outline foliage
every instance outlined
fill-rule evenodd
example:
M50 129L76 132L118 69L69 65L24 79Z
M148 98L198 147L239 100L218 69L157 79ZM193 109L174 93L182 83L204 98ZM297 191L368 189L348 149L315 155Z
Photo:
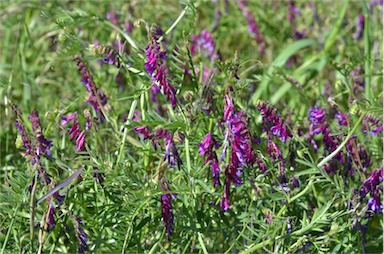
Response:
M42 252L151 253L155 252L242 253L336 253L383 252L382 194L383 190L382 137L382 16L383 6L379 2L319 1L185 1L145 1L46 1L1 1L0 6L1 35L0 52L0 163L1 173L0 246L2 252Z

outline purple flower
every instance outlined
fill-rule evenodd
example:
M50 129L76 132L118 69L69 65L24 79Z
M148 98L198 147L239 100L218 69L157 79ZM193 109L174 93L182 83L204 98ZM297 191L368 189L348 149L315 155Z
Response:
M103 118L104 116L101 108L106 105L108 100L106 95L102 92L99 91L95 84L93 80L93 78L89 71L87 66L85 64L81 58L81 57L78 56L73 59L77 62L78 70L82 73L82 77L81 82L82 82L86 85L85 86L88 91L88 96L87 103L92 105L96 112L100 114Z
M252 138L249 131L248 123L248 119L244 111L237 112L235 111L233 102L229 95L226 93L224 104L224 115L223 119L226 123L225 138L230 143L230 160L226 167L225 174L226 178L225 183L225 192L220 205L223 210L227 210L229 206L230 184L233 183L238 186L242 184L241 176L243 167L246 165L252 166L256 160L252 146ZM222 157L224 157L227 149L225 145Z
M264 174L266 174L267 170L267 168L264 162L260 160L260 159L256 157L255 160L256 163L258 167L262 172Z
M280 150L277 145L273 142L269 140L267 146L267 153L270 157L273 162L279 161L280 167L280 182L282 183L286 183L285 172L285 166L283 158Z
M300 15L300 11L295 5L295 4L293 0L290 0L288 3L288 19L291 24L294 22L296 15Z
M167 193L168 194L162 194L161 196L162 216L164 225L166 229L166 231L167 239L170 240L170 237L173 231L173 228L174 218L171 200L171 194ZM162 185L161 187L164 192L168 192L170 191L168 181L166 181L162 179L161 181Z
M76 152L81 151L85 151L85 130L81 130L79 123L76 117L77 116L77 112L74 113L68 117L62 116L62 125L64 126L68 124L69 122L73 121L73 124L68 133L71 137L70 139L72 142L75 138L76 140L76 148L75 150Z
M182 163L182 160L181 160L176 147L173 140L173 135L169 133L168 132L165 138L166 152L165 150L164 160L166 160L167 159L170 166L171 167L173 167L176 163L179 170Z
M256 40L259 45L259 52L258 50L259 55L262 55L264 52L265 44L264 39L261 33L260 33L258 25L255 19L253 14L248 10L248 5L246 0L240 0L239 2L239 6L242 11L244 17L247 19L248 23L248 29L249 33L255 36L256 36Z
M280 138L282 142L286 142L287 138L292 137L292 136L286 125L281 117L277 115L277 110L271 106L268 102L264 101L258 101L256 105L261 114L264 127L263 126L264 131L268 134L269 138L272 138L272 134Z
M381 195L380 197L379 192L374 192L372 197L368 200L367 205L368 203L368 209L373 211L375 213L382 213L383 208L383 204L381 202Z
M143 140L150 139L152 137L152 133L150 133L148 127L146 126L140 126L133 129L138 133L142 135L143 139Z
M315 105L314 107L309 109L309 119L314 129L313 133L315 134L319 134L325 131L325 130L328 126L326 122L326 117L325 109L321 108L317 108Z
M336 114L336 116L335 116L338 121L339 125L342 126L348 126L348 122L345 114L342 114L339 110Z
M15 124L17 128L20 135L21 135L24 148L26 148L26 150L23 156L32 155L32 144L30 138L27 133L23 124L18 120L16 120Z
M111 11L112 12L108 12L106 16L107 19L111 21L111 23L115 25L116 26L120 27L120 25L118 19L118 14L117 16L115 12Z
M170 84L168 79L169 73L165 60L167 57L166 51L161 51L160 46L156 39L151 39L146 48L146 54L147 60L145 63L145 68L148 73L152 78L153 85L151 91L157 93L162 90L168 101L172 102L172 107L175 108L177 100L176 99L176 89Z
M208 155L204 163L205 164L210 163L210 167L211 169L214 182L214 186L216 186L220 184L219 179L220 173L220 169L218 163L217 155L213 150L214 148L218 148L219 146L218 142L215 140L211 133L208 133L205 137L202 143L198 144L199 148L199 155L202 156Z
M78 113L76 112L74 112L74 113L69 116L69 117L62 116L62 120L61 125L64 126L73 120L77 118L76 117Z
M145 65L146 70L151 77L156 70L157 70L159 63L160 62L166 58L166 52L162 52L160 49L160 45L155 41L157 40L152 40L147 46L145 51L146 53L147 60L144 65Z
M52 230L55 226L55 221L54 217L55 211L54 207L52 203L52 197L51 200L49 203L49 208L47 214L47 225L49 230Z
M230 207L229 199L230 193L230 186L231 182L230 181L226 181L224 190L224 194L220 203L220 207L222 210L223 211L227 211Z
M382 198L383 186L382 184L384 176L384 171L382 165L381 168L376 169L370 173L369 172L369 176L363 183L363 184L360 189L360 199L363 200L369 193L371 196L367 202L368 208L368 209L374 212L375 213L382 213L383 208L383 204L381 202Z
M382 189L382 186L380 185L383 181L384 177L384 171L383 167L381 167L373 170L372 172L368 173L369 177L364 181L362 186L360 189L360 197L363 198L369 193L372 192L374 192L377 188Z
M363 119L362 124L362 130L365 134L368 131L370 131L370 135L372 136L376 136L377 134L382 133L383 129L383 124L381 119L375 117L372 115L367 114Z
M38 113L37 110L34 110L29 117L30 122L31 120L32 125L32 129L38 142L38 146L36 148L36 154L39 158L43 155L46 154L47 156L51 156L50 147L52 147L52 141L50 140L45 139L45 138L42 131Z
M175 108L177 103L176 96L176 89L169 83L168 76L168 67L167 69L166 64L164 61L158 68L155 76L154 77L155 81L158 83L153 85L158 87L164 92L162 93L166 96L167 100L171 102L173 108Z
M291 179L293 187L296 188L300 187L300 183L298 179L296 177L292 176L291 175Z
M365 19L364 15L360 15L358 16L357 27L357 32L355 38L355 40L360 40L363 36L364 31Z
M75 216L74 215L76 222L75 228L76 232L76 237L77 237L79 241L78 250L79 253L84 253L84 252L87 248L87 244L88 237L82 227L84 224L84 223L79 217Z
M215 44L213 40L213 38L210 32L206 29L204 29L201 33L201 34L196 35L192 35L192 41L190 49L192 55L196 55L199 53L204 57L208 57L209 59L213 59L218 58L218 56L215 52Z

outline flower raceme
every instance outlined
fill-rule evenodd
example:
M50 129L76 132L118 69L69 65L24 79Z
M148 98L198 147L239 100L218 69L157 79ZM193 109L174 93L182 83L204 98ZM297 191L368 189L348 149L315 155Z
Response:
M281 116L279 116L276 109L266 101L258 101L256 104L257 108L261 113L264 130L268 135L270 139L271 139L273 135L274 135L280 138L282 142L286 142L288 138L292 138L292 135L288 129Z
M213 38L210 32L206 29L204 29L200 34L196 35L192 35L192 41L190 49L192 55L197 55L199 52L203 57L207 57L212 60L213 59L218 58L218 56L215 52L215 44L213 40Z
M360 199L362 200L369 194L371 194L371 198L369 199L367 203L368 205L368 209L374 212L375 213L382 213L382 211L384 207L382 201L383 186L382 185L384 177L384 170L382 166L379 168L375 169L371 172L369 173L369 177L364 181L360 189Z
M31 121L34 138L32 141L23 123L21 113L15 106L12 106L13 110L17 116L17 119L15 123L22 140L24 148L26 149L24 156L30 155L29 161L34 165L39 162L40 158L45 155L47 156L51 156L50 148L53 146L52 141L45 138L42 130L38 112L37 110L33 110L28 119Z
M247 165L252 166L255 161L255 155L252 147L252 143L248 125L248 119L244 111L235 112L233 101L227 93L224 102L224 113L223 120L226 124L225 137L230 146L229 155L229 161L225 170L226 181L225 179L224 195L220 204L221 209L224 211L229 209L230 205L229 204L230 188L231 182L238 186L242 184L241 176L243 167ZM222 157L223 159L228 148L224 146L224 152Z
M204 163L205 164L209 163L212 173L213 180L214 182L214 186L220 185L219 179L220 175L220 170L218 162L217 154L212 150L215 148L219 148L220 144L216 141L211 133L208 133L205 137L202 143L198 144L199 148L199 155L204 156L206 155L207 157Z
M76 140L76 152L81 151L85 151L85 130L81 130L80 125L79 127L79 122L76 117L78 113L76 112L75 112L68 117L62 116L62 123L60 123L64 126L68 124L69 122L73 121L73 124L68 133L71 137L70 139L72 142L75 138Z
M93 77L89 71L88 67L86 65L81 57L78 56L73 59L77 62L77 65L79 70L82 74L81 82L84 83L86 88L88 92L88 96L87 103L92 105L92 106L96 112L100 115L102 119L105 117L102 108L106 105L108 101L107 97L104 92L101 92L97 87L93 80Z
M166 51L162 51L160 43L156 39L157 36L152 36L155 38L151 38L145 50L147 60L144 64L147 72L151 77L153 84L151 91L158 93L162 90L167 99L167 100L171 102L173 108L175 108L177 103L176 94L176 89L170 84L169 79L169 71L165 60L167 57Z
M164 225L166 229L166 231L167 239L170 240L170 237L173 231L173 227L174 219L173 210L171 201L172 195L168 193L166 193L161 195L162 216ZM168 192L170 191L169 184L167 180L161 179L161 187L164 192Z

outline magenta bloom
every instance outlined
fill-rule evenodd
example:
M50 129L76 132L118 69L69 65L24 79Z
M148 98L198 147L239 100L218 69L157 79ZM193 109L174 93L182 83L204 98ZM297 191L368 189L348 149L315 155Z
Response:
M362 125L362 131L365 133L369 131L371 136L375 136L378 134L383 132L383 125L382 120L371 115L367 115L363 118Z
M239 3L239 8L241 9L244 16L247 20L248 24L248 29L249 33L255 36L256 36L256 40L259 45L259 52L258 50L259 55L262 55L264 53L265 45L264 39L261 33L260 33L258 25L253 14L249 11L248 6L248 4L246 0L240 0Z
M170 167L172 167L177 164L178 169L180 169L181 164L182 166L182 161L179 155L176 147L173 140L173 135L169 133L168 132L165 138L166 152L165 150L164 160L168 160Z
M73 124L68 133L71 137L70 139L72 142L75 138L76 140L76 152L81 151L85 151L85 131L80 129L79 123L76 117L77 116L77 112L74 112L73 114L68 117L62 116L62 123L60 123L64 126L73 121Z
M264 131L268 134L269 138L272 138L272 134L280 138L282 142L286 142L287 138L292 137L292 136L286 125L283 120L282 117L278 116L277 111L276 109L271 106L268 102L264 101L258 101L256 105L261 114L264 127L263 126Z
M203 156L207 156L206 160L205 160L204 164L210 163L210 167L211 169L214 182L214 186L216 186L220 184L219 179L220 174L220 170L216 153L212 150L215 148L218 148L219 146L218 142L215 140L211 133L208 133L202 142L202 143L198 144L199 148L199 155Z
M23 124L18 120L16 120L15 124L17 128L20 135L21 135L24 148L26 148L26 150L24 154L24 156L31 155L32 151L32 144L30 138L27 133Z
M233 183L238 186L242 184L241 176L243 167L246 165L252 166L256 160L252 146L252 139L249 130L248 123L248 119L245 113L241 111L237 113L234 108L233 100L226 93L224 104L224 114L223 119L226 123L225 138L230 143L230 160L226 168L225 173L226 178L225 183L225 192L220 205L223 210L227 210L229 206L230 184ZM226 146L222 155L222 158L224 158L227 148Z
M47 221L48 229L51 230L55 227L55 220L54 218L55 210L51 200L49 203L49 208L47 214Z
M160 46L156 39L151 39L146 48L146 54L147 60L144 65L148 74L152 77L153 87L152 92L159 92L161 89L167 98L167 100L171 102L173 108L175 108L177 100L176 99L176 90L169 82L169 72L165 60L167 57L166 51L161 51Z
M227 211L230 207L229 199L230 193L230 186L231 182L229 181L228 180L225 184L224 194L221 201L220 206L220 207L222 210L223 211Z
M79 217L75 216L74 215L76 222L75 229L76 233L76 237L77 237L79 241L78 250L79 253L84 253L84 252L87 248L87 243L88 237L82 227L84 224L84 223Z
M162 194L161 196L162 216L165 228L166 228L167 233L166 233L168 241L169 239L170 241L170 237L173 231L173 228L174 218L171 200L171 194L167 193L168 194ZM168 181L166 181L162 179L161 181L162 185L161 187L164 192L168 192L170 191Z
M384 176L384 172L383 167L379 168L378 168L373 171L369 173L369 177L363 182L363 184L360 189L360 198L361 200L367 196L369 194L371 194L371 198L369 199L367 203L368 205L368 209L374 212L375 213L382 213L383 207L382 201L383 185L382 186Z
M215 52L215 44L213 40L213 38L210 32L206 29L204 29L201 33L201 34L196 35L192 35L192 41L190 49L192 55L196 55L199 53L204 57L206 57L210 59L218 58L218 56Z
M360 40L362 38L364 33L365 19L364 15L360 15L358 16L357 27L357 31L356 35L355 40Z
M39 158L43 155L51 156L50 147L52 147L52 141L50 140L45 139L44 135L43 134L39 118L39 114L38 114L37 110L34 110L29 117L30 122L31 120L32 125L32 129L38 142L38 144L36 148L36 154Z
M93 80L93 78L86 65L81 58L77 56L73 59L77 62L78 70L82 73L82 77L81 82L82 82L86 85L85 86L88 91L88 96L87 103L92 105L95 111L101 115L103 117L104 117L103 112L102 114L101 108L106 105L108 100L106 95L97 88Z

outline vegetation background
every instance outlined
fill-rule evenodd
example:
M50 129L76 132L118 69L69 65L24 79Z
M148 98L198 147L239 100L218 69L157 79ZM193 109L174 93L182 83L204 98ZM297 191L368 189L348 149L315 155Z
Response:
M251 1L244 7L245 1L220 0L176 1L171 0L127 1L0 1L0 190L0 253L71 253L80 252L111 253L152 253L156 252L187 253L266 253L383 253L382 212L367 216L369 195L359 200L358 194L373 169L382 167L383 132L375 136L364 133L361 124L364 111L382 125L383 4L378 1ZM228 156L221 162L221 186L214 186L209 166L199 152L199 146L208 132L212 132L220 144L216 154L220 157L226 142L223 117L226 93L231 95L237 111L246 112L255 153L268 167L267 175L259 166L246 166L242 173L243 185L231 185L230 209L223 211L220 206L228 176L225 172ZM346 137L354 135L357 144L363 145L372 162L365 170L356 165L355 173L345 174L346 164L339 164L335 172L324 172L322 163L332 153L326 151L321 136L317 137L319 152L315 152L307 136L311 122L308 111L314 106L326 109L332 136L340 137L340 145ZM147 46L153 35L154 23L165 32L160 43L168 55L167 61L171 83L177 90L178 105L174 108L161 93L154 102L151 96L152 81L145 68ZM288 142L273 140L279 146L286 165L287 182L279 184L279 163L268 157L267 147L269 138L257 106L260 100L269 102L284 120L295 138ZM25 153L15 121L21 121L32 137L32 125L28 117L36 108L45 138L52 141L51 156L40 156L39 161L53 183L47 186L38 176L39 169ZM154 133L160 128L169 130L183 164L180 168L170 166L164 158L166 143L160 141L157 149L135 129L144 125ZM85 102L88 96L77 63L73 59L80 55L93 77L94 83L108 98L101 114ZM77 111L81 129L92 118L93 126L86 134L85 151L76 151L75 141L71 141L67 131L72 127L62 125L62 117L67 116ZM216 57L210 58L203 54L204 47L196 54L191 53L191 46L206 28L212 36ZM80 176L59 191L65 198L61 203L50 198L38 204L37 200L80 168L84 168ZM172 194L173 231L168 240L161 199L167 194ZM111 48L118 53L119 66L102 62ZM348 126L339 126L334 117L338 111L348 116ZM213 111L206 115L200 104L207 98L213 99ZM259 30L259 35L249 30L249 12L253 15ZM50 209L55 209L53 227L48 229ZM377 189L382 199L382 174ZM364 86L356 87L357 77L364 82ZM11 106L16 106L22 115L16 115ZM365 16L365 23L361 27L360 15ZM293 179L297 179L300 186L293 186ZM96 174L102 175L103 181L97 180ZM170 185L163 184L160 179L166 179Z

